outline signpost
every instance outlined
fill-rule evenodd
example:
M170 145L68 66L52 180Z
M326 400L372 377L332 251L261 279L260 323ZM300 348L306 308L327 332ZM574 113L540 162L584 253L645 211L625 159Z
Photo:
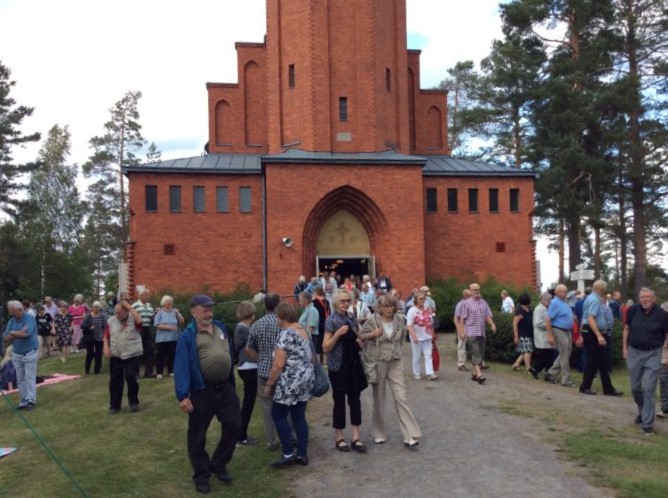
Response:
M585 285L585 280L593 280L595 276L594 269L586 269L586 264L583 263L576 266L576 271L572 272L570 277L572 281L578 281L578 290L584 293Z

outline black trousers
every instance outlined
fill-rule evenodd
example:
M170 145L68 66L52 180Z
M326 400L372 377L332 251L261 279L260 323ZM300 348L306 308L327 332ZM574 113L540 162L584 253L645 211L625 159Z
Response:
M131 406L139 404L138 394L139 390L139 386L137 379L139 368L139 356L123 360L119 358L112 357L109 362L110 374L110 381L109 385L110 393L110 408L117 409L121 408L124 385L124 381L128 384L128 401Z
M241 427L240 403L234 387L228 382L215 385L209 385L203 390L191 392L190 399L194 409L189 415L187 438L188 454L194 471L193 480L196 484L208 482L211 473L220 473L224 471L226 465L232 458ZM214 415L221 424L221 437L210 459L206 450L206 433Z
M151 376L153 375L154 356L153 351L153 339L150 326L143 326L141 332L143 352L144 372L144 377Z
M547 372L550 368L554 362L556 350L555 349L547 348L548 349L534 348L534 354L532 358L533 367L537 374L544 370Z
M586 390L591 388L596 373L599 373L604 393L612 393L616 391L612 385L606 362L606 345L599 345L596 336L593 331L589 331L582 334L585 348L587 352L587 360L582 383L580 387L581 391Z
M239 442L248 438L247 430L250 422L256 399L258 382L257 377L257 369L250 369L246 370L237 370L243 382L244 386L243 400L241 406L241 430L238 437Z
M85 369L85 373L89 375L90 371L91 364L95 359L94 368L94 373L99 374L101 370L103 349L103 341L88 340L85 344L86 348Z
M348 403L350 414L350 422L352 426L360 426L362 421L361 410L360 392L346 391L345 386L345 377L344 372L334 372L330 371L328 373L332 387L333 406L332 410L333 418L333 428L338 429L344 429L346 426L346 397Z
M166 364L168 374L172 374L173 372L174 359L176 347L176 341L171 341L167 342L156 342L157 350L157 368L156 373L162 375L164 367Z

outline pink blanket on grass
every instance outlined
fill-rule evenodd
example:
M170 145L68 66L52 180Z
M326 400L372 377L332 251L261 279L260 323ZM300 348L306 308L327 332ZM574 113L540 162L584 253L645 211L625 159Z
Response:
M81 375L69 375L56 373L48 376L44 376L44 382L37 384L37 387L59 383L65 381L81 378ZM14 389L7 391L0 391L4 394L10 394L18 392L18 389Z

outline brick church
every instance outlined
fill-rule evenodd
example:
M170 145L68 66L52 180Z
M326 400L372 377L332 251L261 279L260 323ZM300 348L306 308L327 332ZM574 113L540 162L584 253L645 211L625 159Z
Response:
M532 222L534 174L494 165L459 160L449 156L446 91L420 89L420 50L407 50L406 0L326 0L267 0L267 33L263 43L237 43L238 83L208 83L209 137L205 155L140 165L124 169L129 181L131 220L127 255L130 289L142 284L156 291L193 292L205 288L227 292L240 282L290 295L298 275L315 276L319 271L332 269L344 275L386 274L403 293L432 279L452 277L482 280L489 276L518 285L536 285L536 269Z

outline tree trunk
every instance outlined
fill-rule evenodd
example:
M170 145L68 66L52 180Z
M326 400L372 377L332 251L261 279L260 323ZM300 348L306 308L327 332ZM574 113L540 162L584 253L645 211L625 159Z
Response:
M596 225L594 227L594 265L595 279L600 279L601 277L602 266L601 255L601 230L600 226Z
M558 245L559 249L559 262L558 264L559 268L558 283L562 284L564 283L565 263L565 250L564 252L565 244L565 235L564 220L560 218L559 223L559 235L558 233L559 241Z
M576 270L576 266L582 262L582 254L580 241L581 231L581 221L579 217L575 217L567 221L567 232L569 252L569 275Z

